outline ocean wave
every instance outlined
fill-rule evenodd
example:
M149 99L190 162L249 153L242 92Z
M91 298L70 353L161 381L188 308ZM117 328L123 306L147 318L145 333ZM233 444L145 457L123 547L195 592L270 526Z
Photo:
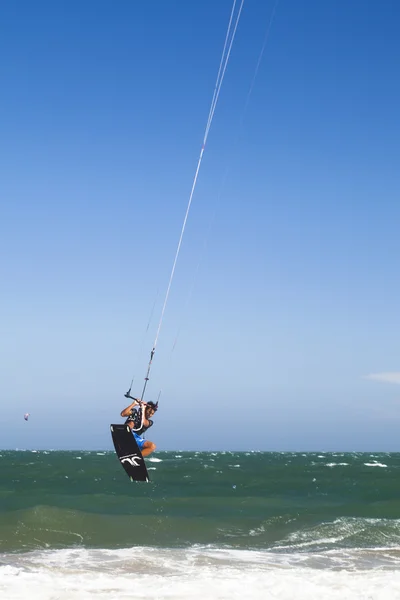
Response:
M384 598L399 599L400 573L397 569L400 549L390 555L386 552L355 551L345 554L288 555L273 553L205 547L192 547L184 550L143 547L132 547L113 551L77 549L26 553L17 555L0 555L0 587L6 599L25 600L29 589L29 600L114 600L134 597L139 600L202 600L242 600L244 592L256 600L329 598L330 600L359 599L380 600Z
M283 541L276 544L275 549L297 552L306 551L323 551L350 548L384 547L391 548L400 546L400 519L382 519L342 517L333 521L291 532Z

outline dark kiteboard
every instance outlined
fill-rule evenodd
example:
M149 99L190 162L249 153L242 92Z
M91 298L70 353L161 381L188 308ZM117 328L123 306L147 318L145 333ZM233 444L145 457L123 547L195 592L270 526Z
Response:
M124 424L111 424L110 427L114 446L120 462L129 477L132 481L150 481L145 463L141 453L129 427Z

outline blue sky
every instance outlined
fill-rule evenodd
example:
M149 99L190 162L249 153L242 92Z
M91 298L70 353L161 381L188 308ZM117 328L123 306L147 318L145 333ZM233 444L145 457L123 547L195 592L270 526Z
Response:
M398 258L400 254L399 203L400 104L398 2L332 1L280 0L246 113L244 107L275 1L246 0L209 139L154 361L146 399L162 394L156 424L149 436L162 449L398 450L400 415L399 297ZM119 421L131 377L135 375L133 393L140 393L198 157L231 8L231 1L173 2L88 1L83 3L21 0L1 6L0 33L0 123L1 157L0 198L1 354L2 448L111 448L108 424ZM22 420L24 412L32 413L28 423ZM146 331L154 302L154 314Z

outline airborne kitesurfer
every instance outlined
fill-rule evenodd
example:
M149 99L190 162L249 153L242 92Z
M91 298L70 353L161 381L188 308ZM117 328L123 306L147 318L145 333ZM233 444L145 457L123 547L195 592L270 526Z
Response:
M142 434L154 424L151 418L154 415L158 408L158 403L150 402L145 402L141 400L127 396L135 400L121 412L121 417L127 417L125 423L129 426L143 457L145 457L152 453L156 448L156 446L153 442L143 439Z

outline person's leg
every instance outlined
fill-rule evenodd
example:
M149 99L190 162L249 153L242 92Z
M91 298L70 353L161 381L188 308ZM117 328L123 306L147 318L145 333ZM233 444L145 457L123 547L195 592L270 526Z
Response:
M156 449L156 445L152 442L146 440L143 445L141 449L142 455L144 457L148 456L150 454Z

